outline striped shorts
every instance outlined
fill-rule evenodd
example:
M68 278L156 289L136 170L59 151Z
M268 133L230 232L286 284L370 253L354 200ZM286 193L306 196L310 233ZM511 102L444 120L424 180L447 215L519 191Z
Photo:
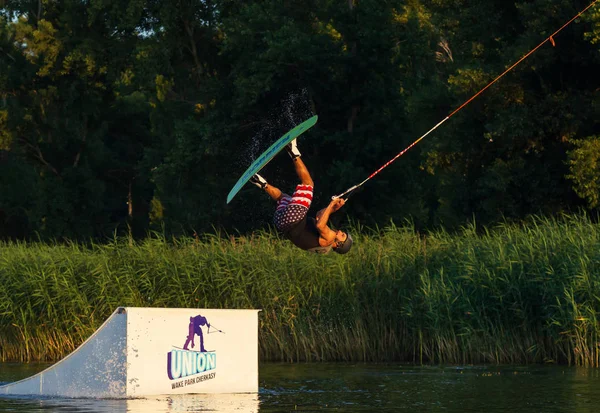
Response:
M274 217L274 223L278 230L285 232L292 228L296 224L300 222L305 218L312 201L313 195L313 187L309 185L303 185L301 184L297 186L295 191L291 197L288 195L284 195L278 202Z

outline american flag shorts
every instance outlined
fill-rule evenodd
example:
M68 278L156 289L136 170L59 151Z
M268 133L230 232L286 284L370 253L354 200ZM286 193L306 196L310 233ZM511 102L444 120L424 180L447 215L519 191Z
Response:
M278 202L274 217L274 222L278 230L284 232L288 230L296 224L302 221L305 217L313 199L313 186L301 184L297 186L295 191L291 197L288 195L284 195Z

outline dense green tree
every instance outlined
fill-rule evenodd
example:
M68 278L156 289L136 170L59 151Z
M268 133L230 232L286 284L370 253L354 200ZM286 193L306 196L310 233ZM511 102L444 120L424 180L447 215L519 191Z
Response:
M430 171L438 176L439 210L438 219L448 224L459 224L471 214L476 214L482 222L494 221L502 216L518 218L537 212L553 213L577 204L567 179L566 154L570 147L569 140L579 136L585 136L599 126L593 115L593 102L599 85L596 74L599 68L591 57L598 49L584 40L588 25L574 24L555 38L555 47L548 43L452 120L452 125L433 138L436 148L429 152L427 164ZM430 7L436 17L435 24L448 40L454 59L454 72L449 73L448 86L456 107L525 54L585 6L585 2L550 2L542 0L531 2L508 2L486 1L475 4L460 1L450 2L431 1Z
M119 147L112 153L109 140L122 138L110 133L115 124L112 109L116 103L117 86L126 74L127 62L136 38L131 30L119 30L114 22L105 16L111 10L104 10L102 2L81 3L76 1L54 2L33 2L8 2L7 13L19 17L9 23L5 19L3 31L9 34L11 47L19 53L5 54L3 61L3 93L5 97L5 134L11 135L10 144L4 146L15 154L14 163L24 162L37 173L37 181L34 187L39 188L27 217L31 229L46 237L89 237L101 234L120 221L111 218L121 210L127 211L127 191L108 190L111 170L124 168L116 165L123 149ZM8 180L5 190L11 193L23 187L19 180ZM131 181L134 177L129 172L127 177L120 176L119 180ZM113 199L124 205L109 209ZM135 166L130 158L126 170Z
M302 140L302 148L317 185L317 202L323 203L331 196L362 180L412 140L415 130L407 116L407 95L419 84L427 84L426 72L435 67L435 55L431 48L435 43L435 37L415 6L406 5L403 1L332 1L308 3L304 2L245 2L236 15L228 17L224 24L224 50L232 60L232 87L236 116L247 112L245 124L258 123L238 139L245 146L265 129L269 129L273 119L264 117L264 112L273 113L289 95L300 90L306 90L306 104L301 106L311 109L321 117L316 130ZM371 224L422 212L414 198L419 191L415 157L383 175L365 188L359 202L348 204L347 212ZM277 121L281 133L301 119L296 112L290 119L282 108L282 114Z
M571 174L567 176L573 181L575 191L580 197L585 199L590 208L597 208L600 204L600 138L596 137L590 137L583 140L576 140L572 142L577 148L569 152L569 162Z
M111 235L114 231L141 236L150 228L174 233L211 231L213 227L243 231L259 229L269 222L273 204L255 188L244 189L231 205L225 206L226 193L254 157L290 128L316 113L320 123L301 138L301 149L316 181L316 206L362 180L421 136L589 3L585 1L413 0L250 0L242 2L230 0L99 0L81 1L6 0L0 6L0 236L14 237L85 238ZM393 220L412 219L418 227L441 225L453 228L476 216L481 223L491 223L503 217L520 219L537 212L553 213L581 206L597 209L596 142L599 130L600 7L596 6L539 50L357 192L343 210L352 218L368 225L381 225ZM283 189L290 189L295 177L284 154L267 166L264 176Z

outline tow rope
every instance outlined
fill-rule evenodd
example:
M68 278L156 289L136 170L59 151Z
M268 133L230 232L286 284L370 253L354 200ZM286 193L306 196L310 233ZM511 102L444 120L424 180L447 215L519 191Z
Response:
M596 0L589 5L543 41L516 62L461 105L435 126L403 150L360 183L351 187L341 194L333 196L332 199L345 197L346 201L352 193L378 174L387 167L426 137L454 115L461 110L495 83L503 77L542 46L549 41L555 47L555 41L554 37L565 28L596 4L600 0Z

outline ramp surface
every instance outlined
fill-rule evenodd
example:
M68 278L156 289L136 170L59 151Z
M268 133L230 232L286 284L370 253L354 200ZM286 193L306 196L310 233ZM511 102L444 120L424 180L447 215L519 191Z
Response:
M258 310L178 309L150 308L130 308L117 309L95 333L70 355L47 369L29 378L0 387L0 394L11 395L25 395L104 398L127 398L166 394L215 393L256 393L258 389Z

